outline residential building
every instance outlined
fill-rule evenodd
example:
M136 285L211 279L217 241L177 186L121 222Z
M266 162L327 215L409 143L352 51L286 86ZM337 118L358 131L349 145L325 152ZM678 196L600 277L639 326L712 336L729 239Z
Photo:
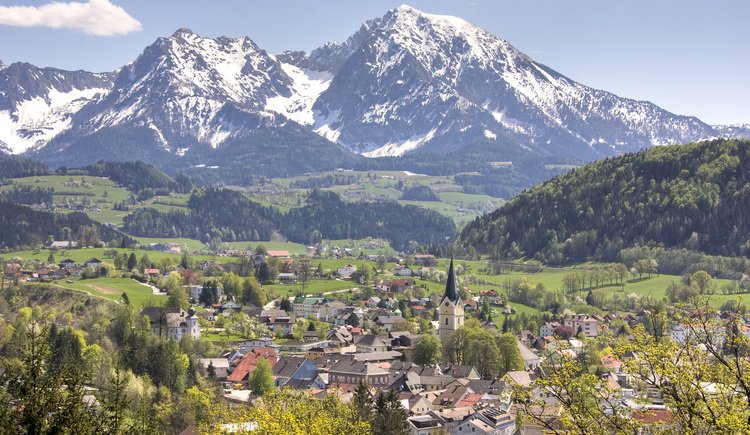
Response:
M208 373L209 366L212 366L217 380L221 381L226 380L228 375L229 365L229 360L226 358L199 358L198 361L202 368L204 373L207 375Z
M531 370L536 368L540 366L541 362L540 356L535 353L522 343L521 341L517 340L517 344L522 358L524 362L526 370Z
M149 317L151 334L157 336L171 338L180 341L184 336L189 335L196 339L200 339L201 328L198 322L198 318L195 314L195 310L191 307L188 311L178 308L156 307L146 307L141 311L141 315Z
M238 346L240 351L245 353L257 348L270 348L274 347L273 343L273 339L269 337L262 337L251 340L242 342Z
M410 435L432 435L445 433L441 419L432 414L428 414L424 415L416 415L408 418L410 433Z
M51 241L44 244L45 249L55 250L68 249L73 249L78 247L78 241Z
M388 350L389 344L388 339L375 335L363 335L356 343L357 354L358 353L384 352Z
M309 388L316 383L316 378L318 378L318 368L315 363L305 358L290 356L281 356L278 361L273 367L273 374L275 381L275 386L280 387L288 385L292 380L300 381L293 386L300 387L299 383L307 383ZM324 386L319 381L315 386L318 387Z
M395 268L393 272L395 276L409 277L413 276L414 272L410 267L402 265L400 265Z
M343 358L329 368L328 373L329 385L336 384L358 384L362 379L369 385L379 387L384 387L390 384L390 372L381 368L373 363L358 361L352 358Z
M600 318L586 314L577 314L567 317L564 321L564 325L572 328L576 336L581 330L586 337L597 337L600 333L600 328L602 322Z
M414 264L422 266L437 266L437 260L434 255L428 254L418 254L414 256Z
M357 267L356 266L351 264L347 264L347 265L342 267L337 270L337 274L340 278L345 279L351 279L352 275L357 271Z
M282 284L295 284L297 281L297 277L295 273L279 273L278 275L279 283Z

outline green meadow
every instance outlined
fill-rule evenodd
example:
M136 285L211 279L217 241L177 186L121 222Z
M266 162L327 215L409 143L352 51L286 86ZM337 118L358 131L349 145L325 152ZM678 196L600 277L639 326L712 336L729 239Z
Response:
M92 295L118 302L121 301L122 294L127 293L130 304L136 307L141 307L151 305L161 305L165 303L166 299L166 295L157 295L153 294L152 289L129 278L94 278L96 279L77 280L70 282L63 280L53 281L54 285L74 290L88 293Z

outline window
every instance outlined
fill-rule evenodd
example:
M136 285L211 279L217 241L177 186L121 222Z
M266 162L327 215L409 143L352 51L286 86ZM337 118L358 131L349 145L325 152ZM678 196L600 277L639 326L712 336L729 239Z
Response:
M445 325L448 325L448 318L445 318Z

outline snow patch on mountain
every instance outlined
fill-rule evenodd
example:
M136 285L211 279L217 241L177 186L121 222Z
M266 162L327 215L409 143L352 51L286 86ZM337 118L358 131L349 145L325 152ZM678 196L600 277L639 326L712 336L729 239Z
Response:
M434 128L425 134L418 136L413 136L406 140L398 142L392 142L384 145L370 152L363 153L364 156L369 157L400 156L417 149L421 147L434 138L438 129Z
M303 69L287 63L281 63L281 68L292 80L291 88L293 92L290 96L279 95L268 99L266 103L266 110L281 114L294 121L304 125L311 125L315 124L315 117L312 107L317 99L329 86L333 77L331 73L324 71L318 71Z
M99 88L81 89L74 89L69 92L60 92L52 87L45 97L38 96L31 99L18 102L14 110L6 110L0 111L0 141L4 142L12 153L17 154L44 145L55 136L69 127L72 115L98 95L106 93L108 89Z
M314 114L314 125L313 123L314 132L324 138L333 142L338 142L341 132L341 122L340 124L341 114L339 110L335 110L323 115L318 112Z

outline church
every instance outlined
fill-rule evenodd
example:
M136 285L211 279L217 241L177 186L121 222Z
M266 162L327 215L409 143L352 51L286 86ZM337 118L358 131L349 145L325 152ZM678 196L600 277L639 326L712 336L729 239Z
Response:
M464 307L459 294L453 264L453 259L451 258L444 295L441 301L439 309L439 325L438 329L439 337L444 345L452 336L464 323Z

